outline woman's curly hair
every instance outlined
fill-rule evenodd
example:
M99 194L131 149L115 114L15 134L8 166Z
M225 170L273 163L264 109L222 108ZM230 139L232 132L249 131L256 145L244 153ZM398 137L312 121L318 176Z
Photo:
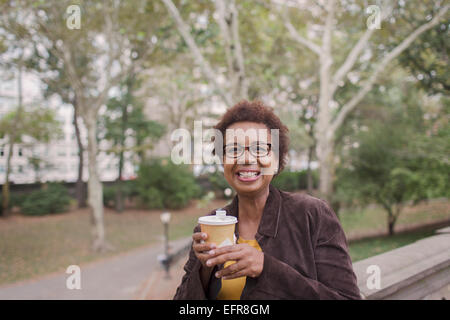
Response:
M287 158L289 143L288 129L281 121L278 116L274 113L273 109L263 104L263 102L257 100L253 101L242 100L238 103L226 111L226 112L214 128L218 130L222 133L222 137L225 137L226 129L233 124L239 122L253 122L265 124L270 129L279 129L279 146L278 150L275 150L275 155L279 157L279 167L277 171L277 175L283 170L287 162ZM220 147L216 145L216 150Z

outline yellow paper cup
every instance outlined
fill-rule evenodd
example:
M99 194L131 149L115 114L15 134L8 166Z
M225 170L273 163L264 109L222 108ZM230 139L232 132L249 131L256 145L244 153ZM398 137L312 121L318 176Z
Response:
M208 234L208 239L204 242L209 243L215 243L217 247L221 247L235 244L235 238L234 236L235 226L237 222L237 218L233 216L220 215L216 215L204 216L198 219L202 232Z

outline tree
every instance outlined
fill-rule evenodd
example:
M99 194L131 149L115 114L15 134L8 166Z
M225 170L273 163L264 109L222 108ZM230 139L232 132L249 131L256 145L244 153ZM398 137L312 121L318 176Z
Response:
M334 155L337 132L343 125L347 118L361 102L379 78L380 74L406 49L420 36L437 25L448 10L448 5L427 2L420 7L431 18L411 26L402 23L401 27L408 32L398 32L401 36L384 45L383 49L378 48L376 43L371 43L370 38L385 40L386 36L377 34L377 29L371 27L364 30L355 27L354 22L357 17L365 17L363 11L365 4L361 1L355 1L338 6L334 0L324 2L306 1L301 4L291 1L272 0L270 4L263 1L253 1L277 14L293 40L311 53L317 60L317 74L312 75L318 82L317 114L314 133L316 144L315 152L320 166L320 194L330 201L333 185L335 160ZM176 23L178 29L196 62L202 69L203 74L217 91L227 105L231 105L234 98L230 93L236 91L220 85L217 80L221 74L214 70L195 40L192 30L183 18L181 12L171 0L162 0ZM237 17L233 8L237 5L232 1L227 2L229 7L224 6L221 1L215 1L216 17L225 45L225 56L229 58L233 56L226 48L230 42L234 48L243 48L236 51L236 61L243 59L247 70L246 60L254 61L254 56L244 55L245 51L238 36L230 40L226 30L238 30L249 19L244 19L240 22L226 17ZM381 21L387 25L386 19L399 18L405 10L413 10L414 3L403 9L401 4L396 5L386 1L381 6ZM249 88L253 87L253 82L238 64L233 64L237 73L243 75L248 84L244 85L232 81L233 77L227 77L228 83ZM313 28L316 35L320 36L320 44L303 35L306 30ZM348 85L349 74L351 79L357 78L356 82ZM239 4L241 8L247 8L248 1ZM396 43L390 50L386 49L391 43ZM342 36L342 29L347 31L347 36ZM303 60L306 54L303 50L300 56ZM292 22L292 16L295 11L296 19ZM183 12L190 10L185 4ZM305 15L307 11L311 13L312 17ZM245 14L237 9L240 15ZM276 28L275 22L270 25ZM239 24L239 28L232 25ZM247 33L245 38L251 37ZM315 64L308 60L310 65Z
M34 47L33 54L24 62L28 69L32 72L38 73L40 80L43 84L43 92L45 98L49 98L56 94L63 102L73 106L73 118L72 122L74 126L76 139L78 147L78 170L75 193L79 208L86 207L86 195L85 184L83 180L85 157L85 148L82 141L80 128L79 109L77 98L74 90L66 70L58 58L54 56L52 50L46 50L43 53L39 42L31 43ZM75 61L76 65L76 69L83 73L87 72L87 58L83 53L79 53Z
M337 131L343 124L347 117L360 103L371 89L381 74L391 62L395 59L420 36L437 25L448 10L448 4L439 8L439 3L428 6L433 16L429 21L412 27L407 35L393 48L389 51L385 51L379 61L375 61L371 70L367 71L368 75L364 81L357 81L361 84L349 100L339 103L337 98L339 89L347 80L347 76L358 64L358 60L368 46L370 38L376 33L376 28L368 28L353 45L343 59L339 67L333 72L338 55L332 51L334 38L333 34L337 27L337 4L335 0L326 1L323 6L319 3L307 3L302 9L308 8L321 12L324 18L320 27L322 35L320 45L301 34L291 21L289 13L284 6L280 6L280 2L272 0L276 10L281 13L287 29L295 41L315 53L319 61L319 79L320 87L317 120L315 134L317 143L316 152L320 167L320 191L323 197L330 200L332 192L334 169L334 157L335 139ZM391 14L393 9L388 3L384 3L381 12L381 20L385 21ZM339 16L348 18L343 7L344 13L339 12ZM330 107L334 104L339 105L336 112Z
M226 69L227 73L225 86L218 81L220 74L211 67L211 63L207 60L197 44L191 32L191 28L183 19L178 9L171 0L162 0L168 11L176 23L176 27L189 49L195 62L200 68L204 76L218 93L226 104L230 107L234 102L248 97L248 83L245 72L245 65L244 56L239 35L239 22L238 11L234 0L227 1L223 0L214 1L216 12L218 13L217 18L218 24L220 28L226 59Z
M5 174L5 181L2 190L2 208L3 214L7 214L9 209L10 194L9 189L9 181L11 170L11 159L15 145L29 143L41 142L46 143L60 136L62 132L60 127L60 123L56 119L55 113L51 110L47 108L37 107L25 107L21 105L14 110L10 112L0 119L0 138L8 137L7 144L9 147L7 158Z
M387 211L387 226L389 235L393 235L395 225L402 210L408 200L419 200L420 182L420 174L410 169L411 163L401 156L399 152L407 141L406 140L403 132L399 132L398 127L393 125L379 124L361 135L359 147L352 150L351 155L351 168L339 171L339 192L350 194L355 198L365 202L369 201L373 201L381 205Z
M450 52L450 45L447 40L449 36L449 29L450 21L448 20L436 26L428 32L423 34L402 53L399 57L399 62L411 72L418 81L418 85L425 89L431 94L441 94L448 95L450 91L450 80L448 76L450 72L450 67L448 63L448 52ZM423 23L428 17L416 9L407 12L405 19L411 24Z
M114 153L119 156L118 173L117 181L115 185L116 197L115 206L117 212L122 212L124 208L122 189L123 187L123 179L122 175L125 158L125 151L131 153L130 158L135 154L140 154L139 161L144 162L144 152L151 149L156 141L164 134L164 126L155 121L147 120L143 112L143 105L135 96L135 92L139 84L134 74L127 77L120 87L120 96L109 99L106 112L101 119L100 130L100 140L106 140L111 142L111 147L108 151Z
M356 201L363 204L370 202L377 202L387 213L387 228L389 236L394 234L397 220L405 206L426 199L441 197L448 197L450 166L447 149L450 138L450 132L445 122L435 122L439 118L445 118L448 107L445 101L438 101L442 108L436 108L427 101L426 92L413 90L415 83L400 83L406 72L400 68L396 68L383 90L384 94L379 94L380 88L369 94L364 105L349 118L351 125L345 134L344 142L340 148L341 162L337 169L337 197L343 202L352 203ZM433 115L431 110L435 110Z
M29 41L39 42L39 50L52 54L64 68L67 78L73 89L79 113L87 130L87 148L89 177L88 186L88 203L91 210L93 225L93 250L102 251L112 248L106 241L103 217L103 191L96 164L98 150L97 133L97 120L100 108L106 103L110 89L118 85L125 75L140 70L151 54L155 46L151 40L160 16L149 20L146 11L146 1L100 3L95 1L84 1L82 5L80 30L68 28L70 13L66 13L71 2L64 1L37 2L24 0L6 3L2 9L7 12L20 12L26 8L30 13L26 20L3 20L4 28L13 33L21 32L21 36ZM83 59L87 68L77 68L79 59Z

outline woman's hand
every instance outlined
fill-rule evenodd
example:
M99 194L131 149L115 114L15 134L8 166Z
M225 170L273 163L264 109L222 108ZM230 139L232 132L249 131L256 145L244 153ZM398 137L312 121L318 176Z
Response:
M211 256L208 252L212 251L211 250L216 248L216 244L208 244L203 242L209 237L206 233L198 232L193 234L192 239L193 237L193 249L196 256L200 261L203 267L209 268L210 267L206 265L206 262Z
M238 244L215 249L210 251L206 263L206 267L214 267L212 266L223 264L227 261L235 261L237 262L215 273L217 278L223 277L226 280L246 276L254 278L259 276L263 270L264 258L264 253L245 243L244 243L242 244Z

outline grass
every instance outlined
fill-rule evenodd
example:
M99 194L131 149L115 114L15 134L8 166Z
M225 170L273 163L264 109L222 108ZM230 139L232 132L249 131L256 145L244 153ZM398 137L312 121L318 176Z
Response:
M375 205L371 205L363 209L358 208L346 209L341 209L339 218L347 237L351 239L363 237L369 235L379 235L387 233L387 212L380 207ZM429 224L437 221L450 220L450 202L447 200L435 200L428 202L424 202L415 206L405 207L401 213L396 224L395 230L399 230L417 227L425 224Z
M161 242L163 230L160 218L161 210L128 210L119 214L109 209L105 209L106 238L116 249L111 252L100 254L91 252L91 230L90 217L87 210L74 210L69 213L39 217L27 217L16 214L5 219L0 219L0 285L36 277L55 272L63 272L71 264L79 265L108 257L137 248ZM386 218L385 212L376 206L361 210L342 210L340 217L342 225L349 239L373 233L386 232L385 222ZM450 201L437 201L405 209L397 224L398 229L419 225L450 218ZM366 240L350 243L350 252L353 262L409 243L430 234L426 233L418 233L414 235L400 235L390 238ZM169 233L172 240L191 235L198 217L215 208L223 207L227 201L215 199L203 208L198 208L195 203L185 209L173 211Z
M380 254L406 245L434 234L434 230L429 230L427 231L421 231L411 232L404 234L400 234L394 235L390 237L382 237L378 238L361 240L349 243L349 252L353 263L354 262L368 258L372 256Z
M87 209L82 210L74 210L68 213L38 217L26 217L18 215L14 215L6 219L0 219L0 284L10 283L54 272L62 272L71 264L78 265L108 257L140 247L162 242L163 230L160 218L161 210L128 210L119 214L109 209L105 210L105 225L107 241L114 247L114 251L103 253L95 253L91 251L91 231L90 216ZM196 224L198 217L218 207L222 207L226 202L222 200L215 200L203 208L199 208L194 204L185 209L171 211L172 215L169 234L171 240L190 235Z

